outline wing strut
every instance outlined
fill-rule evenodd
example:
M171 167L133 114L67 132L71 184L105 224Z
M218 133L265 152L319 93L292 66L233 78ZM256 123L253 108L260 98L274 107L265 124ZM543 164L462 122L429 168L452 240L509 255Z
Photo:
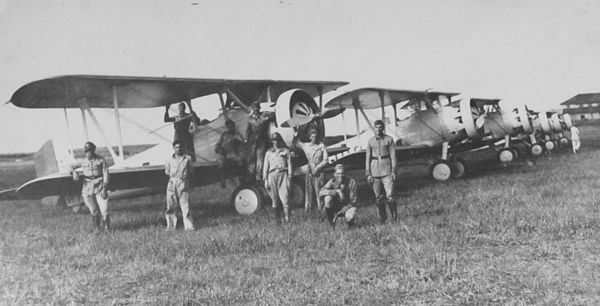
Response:
M83 109L85 109L102 136L107 146L107 148L109 152L115 163L116 164L122 165L121 161L116 154L109 140L101 126L97 120L94 114L87 103L86 98L79 100L80 106Z
M375 133L375 130L372 124L369 120L369 119L362 108L359 109L359 110L363 116L367 123L374 133Z
M120 121L119 111L118 104L118 98L117 89L118 91L117 85L113 85L113 99L114 111L115 121L118 133L119 139L119 144L118 144L120 163L124 164L123 148L122 131Z
M80 106L81 115L83 128L84 128L84 133L86 143L88 140L89 142L89 133L88 128L87 121L84 109Z
M72 138L71 134L71 130L69 121L67 113L66 108L63 108L64 115L66 123L67 131L67 135L70 147L69 153L70 153L74 160L75 155L74 154L74 147Z
M343 127L344 135L344 141L347 142L347 138L346 127L345 114L344 116L345 111L343 111L341 112L342 118ZM340 109L342 108L340 104Z
M222 93L220 93L218 94L220 101L220 105L221 103L222 110L225 120L229 120L226 107L225 102L223 98Z
M379 95L381 104L381 119L384 123L385 121L385 120L384 97L385 93L383 91L379 91Z
M237 96L230 88L226 87L224 88L228 95L230 95L233 99L234 102L244 109L247 113L251 113L251 111Z

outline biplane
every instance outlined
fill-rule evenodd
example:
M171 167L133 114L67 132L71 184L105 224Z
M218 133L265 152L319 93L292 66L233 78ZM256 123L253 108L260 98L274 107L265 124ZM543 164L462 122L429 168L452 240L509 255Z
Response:
M138 189L142 188L163 191L168 179L164 173L164 161L172 152L170 146L157 146L125 159L123 149L120 108L154 108L184 101L191 106L191 99L214 95L218 97L222 112L216 119L198 126L193 132L194 147L196 160L193 165L196 174L191 181L193 186L209 185L218 181L216 158L214 147L225 127L225 120L233 120L241 134L245 133L250 103L259 102L275 114L275 121L270 124L271 132L278 131L289 145L294 137L294 129L281 127L282 123L296 116L311 116L318 113L323 103L323 95L349 83L336 81L294 81L209 79L83 75L70 75L44 79L24 85L13 94L9 102L21 108L63 108L68 125L69 120L66 109L80 109L85 138L88 139L88 118L93 123L101 135L115 164L109 168L111 178L110 191ZM17 188L4 192L0 195L17 194L20 198L37 199L50 196L59 197L71 207L81 206L80 186L72 180L69 167L57 167L55 152L47 152L36 167L41 169L37 177ZM237 187L230 198L233 205L240 214L250 214L256 211L268 197L262 189L252 184L244 184ZM113 149L113 144L95 116L95 109L112 109L114 113L114 123L118 129L117 151ZM313 126L317 125L322 137L324 133L323 115L306 124ZM309 141L306 126L298 135L301 141ZM298 196L302 196L302 192L294 192Z
M370 110L379 109L382 113L374 115L376 119L382 119L386 124L386 133L394 138L396 142L396 155L398 159L425 158L431 161L429 172L432 178L439 181L443 181L453 177L458 178L463 176L466 170L466 164L464 160L455 157L455 153L475 148L481 145L470 143L469 139L479 140L483 135L483 126L485 118L485 113L483 108L473 100L464 99L457 103L451 103L452 98L459 93L428 91L418 91L377 88L362 88L338 96L326 103L325 109L353 109L355 114L356 135L346 139L331 147L344 147L350 150L330 156L330 163L342 162L348 164L364 165L364 149L369 138L374 135L372 123L373 119L366 114ZM361 121L367 125L366 129L359 128ZM361 115L363 120L358 120Z

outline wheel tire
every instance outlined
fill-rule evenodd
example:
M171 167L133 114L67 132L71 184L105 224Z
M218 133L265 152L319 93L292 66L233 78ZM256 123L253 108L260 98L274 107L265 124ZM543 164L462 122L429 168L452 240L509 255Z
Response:
M541 144L534 144L530 149L530 153L534 156L539 156L543 153L544 149Z
M511 147L511 150L514 156L514 160L518 160L521 154L520 153L518 149L517 151L517 149L513 147L512 149Z
M546 141L544 144L544 149L545 147L546 151L551 151L555 149L555 143L551 141Z
M429 171L430 175L434 180L439 181L445 181L449 179L451 177L452 173L452 168L449 161L445 160L437 160L430 166Z
M559 142L561 146L562 147L568 147L569 143L569 140L565 137L561 137L563 138L560 138Z
M261 187L249 185L241 185L236 188L232 194L231 200L231 204L238 213L242 215L250 215L260 210L266 203L266 190Z
M452 166L452 177L458 179L464 177L467 171L467 169L466 162L462 159L458 159L454 160Z
M499 162L503 163L507 163L511 162L515 160L515 156L512 150L508 148L504 148L500 150L498 154L498 158Z

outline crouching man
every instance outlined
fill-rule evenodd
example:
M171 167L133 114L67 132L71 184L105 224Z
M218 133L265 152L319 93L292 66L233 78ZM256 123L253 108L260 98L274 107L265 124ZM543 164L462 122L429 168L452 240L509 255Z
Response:
M190 180L193 170L191 157L184 153L184 148L181 142L175 140L173 144L174 153L170 159L165 163L165 172L169 177L166 193L167 208L165 214L167 225L167 230L175 230L177 223L176 211L181 207L181 211L185 230L195 230L195 229L189 205L189 198Z
M334 177L327 182L321 189L319 193L319 196L323 197L326 215L331 226L335 226L336 220L341 217L344 217L348 227L353 226L355 217L356 209L355 205L357 200L357 189L355 180L346 177L344 167L341 163L335 166Z
M96 148L95 144L91 142L87 142L84 146L85 158L81 163L83 181L82 190L82 197L86 206L89 210L92 217L92 222L95 229L103 228L108 231L110 227L110 218L108 212L108 196L107 187L109 180L108 167L105 160L102 156L95 154ZM73 170L72 175L75 182L80 180L79 174Z

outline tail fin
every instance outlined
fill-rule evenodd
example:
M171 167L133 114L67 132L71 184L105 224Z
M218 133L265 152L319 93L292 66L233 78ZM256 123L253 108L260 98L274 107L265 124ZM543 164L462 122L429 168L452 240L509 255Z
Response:
M58 162L56 156L52 140L47 140L42 146L36 154L34 155L33 160L34 160L36 176L39 177L59 172Z

